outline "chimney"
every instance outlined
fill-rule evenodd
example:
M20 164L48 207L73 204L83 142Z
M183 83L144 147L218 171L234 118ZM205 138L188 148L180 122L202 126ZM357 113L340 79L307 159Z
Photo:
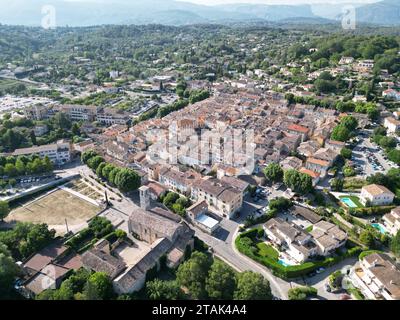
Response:
M143 186L139 188L140 196L140 208L146 211L150 209L150 198L149 189L147 186Z

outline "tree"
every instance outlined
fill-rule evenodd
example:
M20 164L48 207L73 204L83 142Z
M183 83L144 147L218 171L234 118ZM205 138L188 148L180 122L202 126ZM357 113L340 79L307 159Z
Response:
M103 170L107 164L105 162L101 162L103 163L100 163L96 170L96 175L101 178L105 178L103 176Z
M331 139L334 140L345 142L349 140L350 136L350 132L344 125L340 124L334 128L331 137Z
M16 169L18 173L18 175L24 175L26 170L25 164L24 163L21 159L17 159L15 166Z
M392 238L390 245L391 251L398 257L400 257L400 231L398 231L396 235Z
M196 299L200 299L206 297L205 283L211 264L210 258L206 254L199 252L193 252L191 258L179 266L176 274L178 283L182 286L186 287L189 291L192 297Z
M284 211L289 209L289 208L293 206L293 205L292 201L286 198L282 197L277 197L279 198L274 199L269 202L269 209L272 210Z
M345 159L351 159L352 155L352 150L347 148L343 148L341 151L341 156Z
M64 130L69 130L71 127L71 122L69 118L65 113L59 112L54 116L54 121L58 127Z
M33 146L37 145L37 139L34 131L32 130L31 129L30 136L30 140L31 138L32 145L35 145Z
M106 164L102 170L102 174L101 175L104 179L109 180L110 180L109 176L111 172L111 171L115 169L115 168L116 167L111 164Z
M282 181L282 180L284 173L284 172L280 165L276 163L271 163L264 169L264 173L267 179L273 182L273 183Z
M295 288L291 288L288 292L288 296L289 300L306 300L308 296L309 297L312 296L316 296L318 291L315 288L311 287L297 287Z
M87 165L93 170L96 171L100 164L106 161L100 156L95 156L87 161Z
M173 206L174 203L179 199L179 195L178 194L173 192L169 192L164 198L163 200L163 204L167 207L169 208Z
M331 188L334 192L335 191L339 192L343 190L344 184L344 180L339 178L335 178L330 181Z
M342 125L348 129L348 130L353 131L358 128L358 122L356 118L352 116L346 116L341 119L341 125Z
M120 170L119 171L115 177L114 184L118 187L121 192L128 192L136 190L141 186L141 179L137 172L131 169L124 168Z
M7 163L4 168L4 174L9 177L16 177L18 175L18 171L15 166L14 164L8 163Z
M10 210L8 202L4 201L0 201L0 221L2 221L7 217L10 212Z
M87 164L87 163L90 159L95 157L99 155L93 150L88 150L90 151L84 151L86 152L82 153L81 157L81 161L85 164Z
M79 125L77 125L79 124L75 122L72 126L72 127L71 131L74 136L79 136L81 134Z
M400 150L396 149L392 149L394 150L389 151L388 155L388 159L391 161L392 161L398 165L400 165Z
M284 182L289 188L298 193L302 194L306 194L312 190L313 188L312 179L309 175L301 173L296 170L291 169L291 170L286 171L284 175Z
M179 285L176 281L165 281L158 279L153 280L146 283L146 292L148 297L152 300L178 300L183 298L183 293Z
M106 273L101 272L97 272L92 274L87 281L85 288L83 293L86 300L108 300L112 298L113 294L113 286L111 280Z
M363 230L365 231L362 231L359 238L362 243L367 246L370 247L374 244L374 237L372 233L368 230Z
M238 275L237 285L237 289L234 293L234 300L272 300L272 295L269 283L261 274L255 273L250 271L246 271Z
M12 258L10 253L7 248L4 244L0 243L0 299L5 299L9 298L9 294L13 289L13 283L16 276L18 275L19 271L17 266Z
M215 260L210 269L208 276L206 280L206 290L210 298L215 299L232 300L233 296L236 286L235 272L226 264L218 260Z
M43 160L43 168L45 172L49 172L53 171L54 167L53 163L52 162L48 156L45 156Z
M108 182L114 185L115 185L115 181L116 177L121 169L116 167L113 167L113 168L108 175Z

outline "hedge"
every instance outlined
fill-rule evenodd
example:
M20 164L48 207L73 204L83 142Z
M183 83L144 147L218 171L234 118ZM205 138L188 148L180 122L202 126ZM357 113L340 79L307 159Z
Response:
M359 260L361 260L365 258L365 257L375 253L383 253L382 251L376 250L366 250L368 251L364 251L359 254Z
M259 229L253 229L239 235L235 240L236 247L240 252L270 269L274 275L284 279L291 279L300 277L308 274L322 267L329 267L338 263L347 258L358 255L362 250L362 248L357 246L348 250L343 254L333 257L329 257L319 261L309 261L297 266L283 266L278 261L266 256L261 256L257 254L258 248L253 246L251 247L241 241L244 238L249 238L253 241L255 240Z
M358 208L351 211L351 214L355 216L382 215L389 213L391 210L395 208L395 206L377 206L375 207Z

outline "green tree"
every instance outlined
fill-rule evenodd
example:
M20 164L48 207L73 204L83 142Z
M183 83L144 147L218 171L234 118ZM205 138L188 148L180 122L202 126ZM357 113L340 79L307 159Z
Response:
M103 170L106 166L107 164L105 162L101 162L103 163L100 163L96 170L96 175L101 178L104 178L103 174Z
M390 243L390 247L392 252L398 257L400 257L400 230L392 239Z
M211 265L210 258L206 254L198 252L193 252L191 258L179 266L176 274L178 283L182 286L186 287L189 291L192 297L196 299L206 298L205 282Z
M119 171L115 177L114 184L118 187L121 192L128 192L137 190L141 185L141 179L137 172L131 169L124 168L120 170Z
M2 221L7 217L10 212L10 210L8 202L4 201L0 201L0 221Z
M335 178L331 180L330 184L333 191L341 192L343 190L344 184L344 180L339 178Z
M85 164L87 164L87 163L90 159L95 157L99 155L93 150L89 150L82 153L81 157L81 161Z
M184 294L179 285L176 281L164 281L159 279L155 279L146 283L146 292L148 297L152 300L178 300L183 299Z
M237 288L234 294L234 300L272 300L272 295L269 283L261 274L255 273L250 271L246 271L238 275Z
M233 296L236 286L236 282L235 273L231 267L224 263L218 260L215 260L210 269L208 276L206 280L206 290L210 298L215 299L232 300Z
M331 137L331 139L334 140L345 142L349 140L350 136L350 132L344 125L340 124L334 128Z
M14 164L8 163L7 163L4 168L4 174L9 177L14 177L18 176L18 171L15 166Z
M374 238L373 234L369 231L367 230L363 230L365 231L362 231L359 238L362 243L367 246L370 247L374 244Z
M0 299L8 299L10 294L13 290L13 284L15 277L20 273L17 266L12 258L10 253L7 248L4 244L0 243Z
M291 169L291 170L286 171L284 175L284 183L292 190L298 193L302 194L306 194L312 190L313 188L312 182L312 178L306 174L301 173L296 170Z
M111 280L106 273L100 272L96 272L89 277L86 284L85 288L83 292L86 300L110 300L113 296L113 288Z
M270 163L264 170L264 174L268 180L273 182L273 183L282 181L282 180L284 173L284 172L280 165L276 163Z
M347 148L343 148L341 151L341 156L345 159L351 159L352 155L352 150Z
M87 163L88 167L95 171L96 171L100 164L106 161L100 156L95 156L87 161Z
M80 128L78 124L78 123L75 122L72 126L72 127L71 131L74 136L80 136L81 132L80 133Z

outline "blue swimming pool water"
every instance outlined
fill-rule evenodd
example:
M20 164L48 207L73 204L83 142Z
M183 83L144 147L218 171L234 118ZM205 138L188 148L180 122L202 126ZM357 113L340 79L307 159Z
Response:
M351 208L357 208L358 206L349 198L341 198L340 200L347 206Z
M285 267L288 267L289 266L285 261L281 260L280 260L277 262Z
M383 225L382 225L378 223L375 223L371 224L372 226L373 227L379 231L380 233L384 234L388 233L387 232Z

